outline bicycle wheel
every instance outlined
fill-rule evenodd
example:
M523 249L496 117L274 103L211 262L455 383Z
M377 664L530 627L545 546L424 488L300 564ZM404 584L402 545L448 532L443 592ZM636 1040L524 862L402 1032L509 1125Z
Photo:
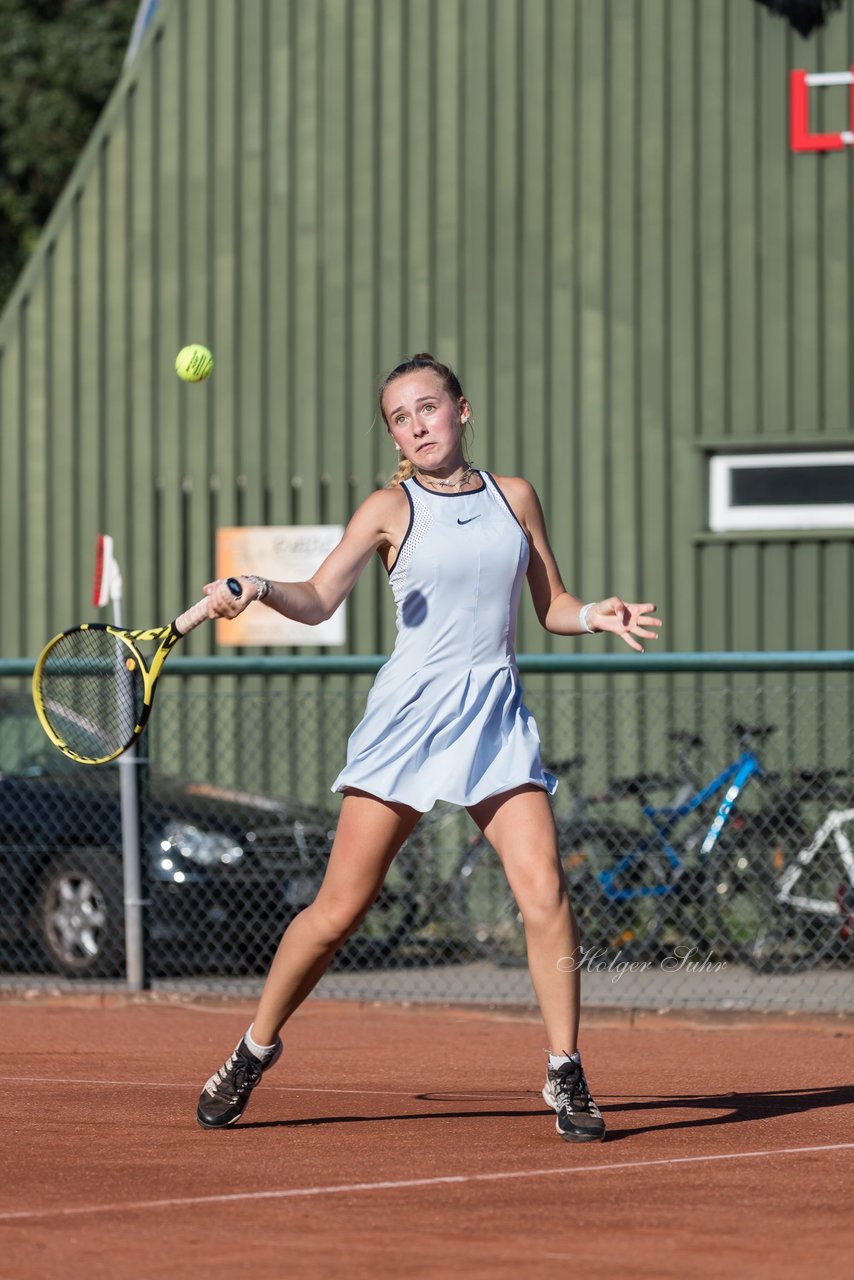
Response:
M709 909L716 926L718 944L724 954L746 963L759 973L790 974L806 970L844 946L841 937L842 917L835 898L840 876L832 842L819 849L809 864L800 868L795 885L783 893L780 880L794 864L799 850L805 846L803 834L794 829L771 832L753 828L734 844L724 844L715 853L709 867ZM797 903L811 903L809 910Z
M481 837L463 855L454 877L455 893L454 907L464 929L467 941L475 953L500 965L519 966L526 962L526 950L522 918L508 885L503 868L495 852L485 839Z
M455 908L476 953L503 966L519 966L527 962L523 920L500 862L488 842L482 838L475 842L462 858L455 874ZM558 828L560 856L570 900L578 921L582 946L587 950L612 943L620 928L596 878L596 871L613 859L615 851L631 846L636 834L610 826L591 824L574 824ZM617 913L622 921L626 913Z
M603 949L618 949L624 942L634 937L631 927L633 913L631 904L611 902L606 896L598 879L599 873L613 864L638 843L638 833L626 828L606 823L575 822L558 826L559 851L570 900L578 925L582 949L586 952Z
M633 828L591 822L561 833L561 856L578 922L584 951L603 950L632 960L654 962L675 953L676 949L699 950L706 945L709 933L702 907L702 878L698 876L696 851L705 829L678 839L682 863L674 867L667 851ZM576 889L570 869L582 857L588 873Z

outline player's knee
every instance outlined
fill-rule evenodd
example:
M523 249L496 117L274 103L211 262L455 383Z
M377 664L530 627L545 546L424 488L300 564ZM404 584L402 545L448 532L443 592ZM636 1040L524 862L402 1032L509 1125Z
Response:
M311 909L313 918L312 923L316 934L324 947L338 947L348 940L361 924L367 913L367 908L345 901L337 901L329 904L315 903Z
M562 876L550 866L538 874L529 876L519 890L517 904L526 926L545 925L553 921L556 916L566 910L567 902L566 886Z

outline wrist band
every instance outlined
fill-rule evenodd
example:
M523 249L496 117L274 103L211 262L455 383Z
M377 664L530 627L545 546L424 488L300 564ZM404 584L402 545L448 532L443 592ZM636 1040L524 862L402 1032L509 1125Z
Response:
M588 618L589 613L595 606L595 602L591 602L582 606L579 612L578 620L580 625L584 632L591 634L595 633L594 628L589 625Z
M248 581L252 582L256 587L257 592L256 597L256 601L263 601L269 593L271 589L271 584L269 580L252 574L244 575Z

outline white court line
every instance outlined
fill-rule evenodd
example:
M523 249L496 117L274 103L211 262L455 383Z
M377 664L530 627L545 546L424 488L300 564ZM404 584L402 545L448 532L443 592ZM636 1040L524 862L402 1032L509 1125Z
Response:
M794 1154L819 1153L854 1149L854 1143L839 1144L638 1161L617 1162L605 1164L477 1174L440 1176L429 1178L359 1183L143 1201L0 1213L0 1223L50 1218L62 1218L167 1208L185 1209L190 1206L203 1206L227 1203L318 1197L379 1191L424 1188L446 1185L459 1185L640 1169L771 1157Z

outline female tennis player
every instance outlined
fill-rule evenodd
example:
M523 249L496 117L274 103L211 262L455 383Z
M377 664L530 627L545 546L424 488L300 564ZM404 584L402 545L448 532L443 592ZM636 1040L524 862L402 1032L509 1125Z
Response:
M373 554L381 556L397 605L397 637L393 653L376 678L362 720L349 739L346 765L331 788L344 796L325 878L314 902L291 921L274 957L253 1021L231 1055L204 1086L197 1108L198 1123L209 1129L236 1123L254 1088L283 1051L279 1031L323 975L337 950L365 918L399 849L424 813L439 799L465 807L500 858L524 923L529 968L550 1047L543 1099L557 1114L557 1132L569 1142L602 1139L605 1122L588 1088L577 1046L580 986L577 967L559 963L579 946L577 927L562 874L550 800L557 781L543 769L536 723L524 703L514 651L516 617L526 576L540 624L555 635L609 632L641 652L639 640L656 638L655 605L626 603L617 596L585 604L565 589L549 543L541 506L532 485L520 477L497 477L476 468L466 457L464 432L472 411L453 370L424 353L395 367L382 384L378 403L400 461L389 487L369 495L351 519L340 542L309 581L285 584L245 575L240 599L222 582L206 586L211 617L233 618L255 600L309 625L330 617L352 589Z

